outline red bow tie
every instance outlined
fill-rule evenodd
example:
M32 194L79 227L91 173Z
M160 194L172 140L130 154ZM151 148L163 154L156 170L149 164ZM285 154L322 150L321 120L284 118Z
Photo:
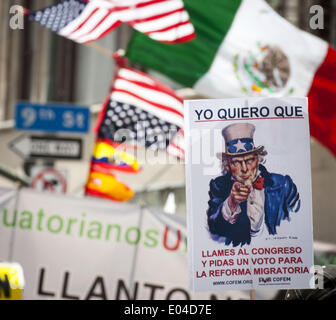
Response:
M264 178L260 176L258 176L256 180L252 183L254 184L252 184L254 189L262 190L263 188L264 182Z

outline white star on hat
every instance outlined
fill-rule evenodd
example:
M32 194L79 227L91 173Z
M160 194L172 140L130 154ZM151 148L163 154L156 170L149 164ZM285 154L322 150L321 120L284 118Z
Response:
M245 147L245 143L243 143L239 138L236 144L233 144L233 146L235 146L238 153L239 150L243 150L244 152L246 151Z

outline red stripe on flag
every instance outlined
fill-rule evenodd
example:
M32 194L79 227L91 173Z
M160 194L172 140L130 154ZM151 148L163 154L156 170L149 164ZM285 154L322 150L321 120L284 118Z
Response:
M153 1L143 2L139 3L133 6L134 5L124 6L120 6L116 5L112 10L116 12L118 11L122 11L131 9L135 9L144 7L148 6L162 2L166 2L168 0L151 0Z
M183 114L173 108L160 104L154 102L144 98L129 91L122 89L114 88L114 90L112 91L119 92L120 92L128 94L136 98L154 106L163 110L169 111L178 115L182 118L183 118Z
M174 43L186 42L192 40L196 37L196 34L194 33L191 34L183 37L178 38L174 40L169 41L167 40L160 40L160 42L169 44Z
M73 31L70 34L70 35L76 32L84 26L92 17L99 9L100 8L95 8L97 9L94 9L88 17Z
M172 11L160 14L148 17L143 19L139 19L133 20L127 23L130 24L132 26L137 23L147 22L153 20L159 19L164 17L178 12L182 12L186 10L183 7Z
M164 84L149 76L149 75L138 70L133 69L128 67L124 67L124 69L126 69L130 71L138 74L148 79L153 82L153 84L152 88L158 90L158 91L162 91L170 95L181 102L183 105L183 101L184 101L181 97L177 96L175 92L168 86ZM129 81L131 80L127 79L125 80Z
M138 8L140 8L148 6L159 3L168 1L166 0L153 0L151 1L138 3L135 7Z
M96 30L110 15L114 13L112 12L108 12L97 24L93 29L89 31L85 34L80 37L82 37L86 36ZM108 29L110 32L111 28L113 28L117 26L118 26L118 22L120 24L121 22L120 21L116 21L116 23L115 23Z
M120 21L118 21L112 25L107 29L98 37L92 40L86 41L88 42L84 42L82 43L87 43L89 42L98 40L102 38L108 33L119 26L119 25L123 23Z
M326 57L314 76L313 82L308 95L309 101L309 111L310 131L311 135L324 145L331 150L331 151L336 157L336 50L330 47L329 48Z
M171 25L161 29L153 30L149 32L144 32L148 35L152 34L150 33L155 33L164 32L178 27L186 24L190 24L190 21L189 20L185 20L187 21L180 22L173 25Z
M177 100L179 104L180 103L183 104L183 101L182 103L179 97L178 97L173 93L169 91L164 90L160 88L160 90L159 90L154 86L144 82L133 80L121 76L117 76L116 79L116 80L121 79L119 80L124 80L126 81L142 87L157 91L168 95Z
M184 153L184 149L177 145L173 142L172 142L168 145L172 147L173 147L178 150L184 155L185 151Z

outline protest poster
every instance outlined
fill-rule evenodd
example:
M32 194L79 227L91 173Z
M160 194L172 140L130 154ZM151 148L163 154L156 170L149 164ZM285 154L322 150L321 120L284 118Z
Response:
M306 98L245 98L247 99L185 100L186 172L187 212L190 285L194 291L211 290L234 290L308 288L314 288L312 212L312 201L310 155L310 141L308 115L308 103Z

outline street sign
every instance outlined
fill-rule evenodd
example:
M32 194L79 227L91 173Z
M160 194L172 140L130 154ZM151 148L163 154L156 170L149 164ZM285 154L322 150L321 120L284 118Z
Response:
M60 132L83 133L89 133L90 112L88 107L68 105L46 104L45 105L19 102L16 106L15 117L15 129L18 130L41 131L50 132Z
M32 178L31 187L39 191L46 191L56 193L66 193L67 185L66 179L67 175L67 170L61 170L49 167L37 166L32 168L32 172L31 177Z
M33 136L21 135L9 144L9 148L20 156L25 159L37 158L46 159L51 159L80 160L82 157L82 140L78 138L49 137L47 136Z

